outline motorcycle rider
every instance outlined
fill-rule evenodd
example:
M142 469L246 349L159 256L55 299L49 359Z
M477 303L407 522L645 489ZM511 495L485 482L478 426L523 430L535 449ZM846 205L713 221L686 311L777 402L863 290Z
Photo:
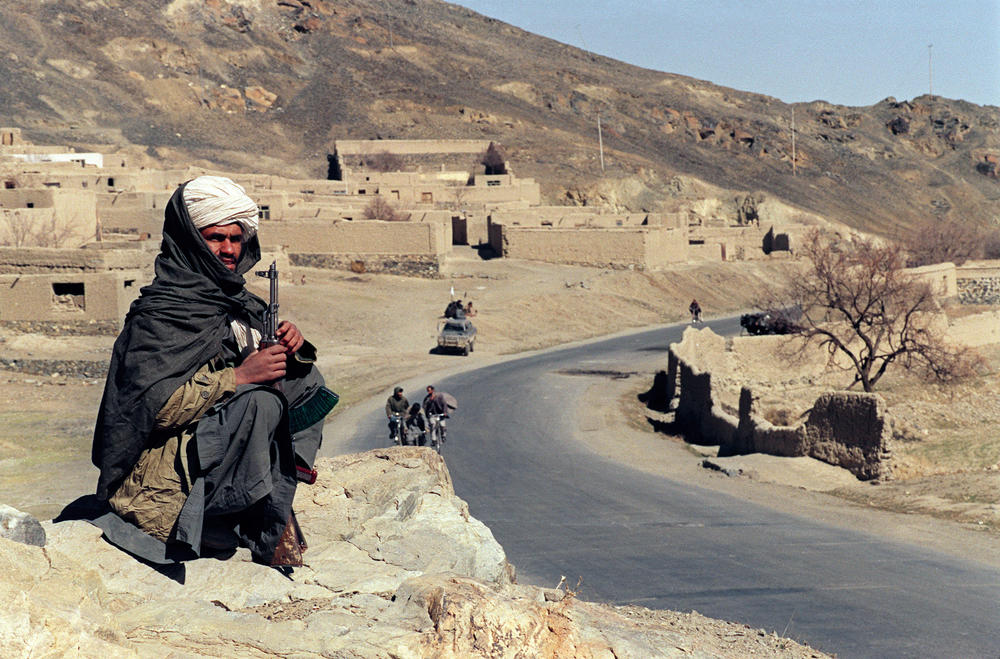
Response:
M385 408L386 417L389 421L388 425L391 439L396 429L397 420L394 415L401 415L401 420L404 424L407 419L410 405L409 402L403 394L403 388L399 386L395 386L393 393L387 400ZM401 437L405 437L404 425L400 430Z

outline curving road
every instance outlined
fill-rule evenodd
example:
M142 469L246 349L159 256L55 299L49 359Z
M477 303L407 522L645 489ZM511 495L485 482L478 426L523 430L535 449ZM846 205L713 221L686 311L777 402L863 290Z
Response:
M665 348L680 339L681 325L530 356L449 377L435 384L459 397L460 409L449 422L449 440L443 451L459 496L467 500L472 514L489 526L517 569L520 582L554 586L565 574L571 587L583 577L582 597L591 600L697 612L774 631L843 657L1000 657L1000 570L950 557L917 546L891 542L784 514L712 491L630 469L598 456L573 439L579 412L574 403L593 380L558 375L564 369L649 369L665 365ZM349 448L357 451L385 445L383 402L374 400ZM735 317L708 323L719 334L739 331Z

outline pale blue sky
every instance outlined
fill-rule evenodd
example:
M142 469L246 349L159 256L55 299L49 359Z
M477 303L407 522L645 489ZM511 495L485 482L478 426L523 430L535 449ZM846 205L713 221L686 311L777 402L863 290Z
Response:
M745 0L457 0L457 4L547 37L643 67L690 76L737 89L772 95L788 103L821 100L852 106L871 105L891 95L902 101L927 93L931 85L934 94L981 104L1000 106L1000 0L869 0Z

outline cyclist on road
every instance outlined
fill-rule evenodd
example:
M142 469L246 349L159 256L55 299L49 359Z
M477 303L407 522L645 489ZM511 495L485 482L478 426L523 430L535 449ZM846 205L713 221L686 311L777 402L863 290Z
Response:
M449 409L444 397L441 393L437 392L434 387L429 385L426 389L428 393L423 400L423 410L430 422L432 415L439 415L440 436L442 444L445 440L446 432L446 425L445 421L448 417Z
M403 396L403 387L396 386L392 394L387 400L385 408L385 412L389 422L390 440L396 429L397 420L395 415L399 415L404 423L407 418L410 404L405 396ZM404 433L401 427L401 435Z
M423 400L423 409L426 414L441 414L447 417L448 413L448 406L443 396L435 390L434 386L426 386L427 394Z
M689 306L689 310L691 314L692 318L692 322L700 322L702 312L700 304L698 303L696 299L693 299Z
M412 444L422 446L426 444L426 434L428 427L427 419L419 403L413 403L408 412L405 422L407 433L412 433L410 436L414 438Z

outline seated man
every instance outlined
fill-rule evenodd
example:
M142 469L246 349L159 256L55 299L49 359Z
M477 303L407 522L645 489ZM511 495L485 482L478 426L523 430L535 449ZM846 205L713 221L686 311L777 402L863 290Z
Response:
M201 176L179 187L166 207L161 250L155 261L155 277L132 305L114 347L95 431L92 459L100 471L96 494L111 510L95 521L111 542L148 561L164 564L198 556L208 550L248 546L256 562L273 565L300 565L304 542L291 509L299 473L309 473L322 440L322 420L337 400L312 364L316 352L293 323L283 322L276 328L277 344L259 348L266 303L246 289L244 276L260 258L257 206L236 183L223 177Z

